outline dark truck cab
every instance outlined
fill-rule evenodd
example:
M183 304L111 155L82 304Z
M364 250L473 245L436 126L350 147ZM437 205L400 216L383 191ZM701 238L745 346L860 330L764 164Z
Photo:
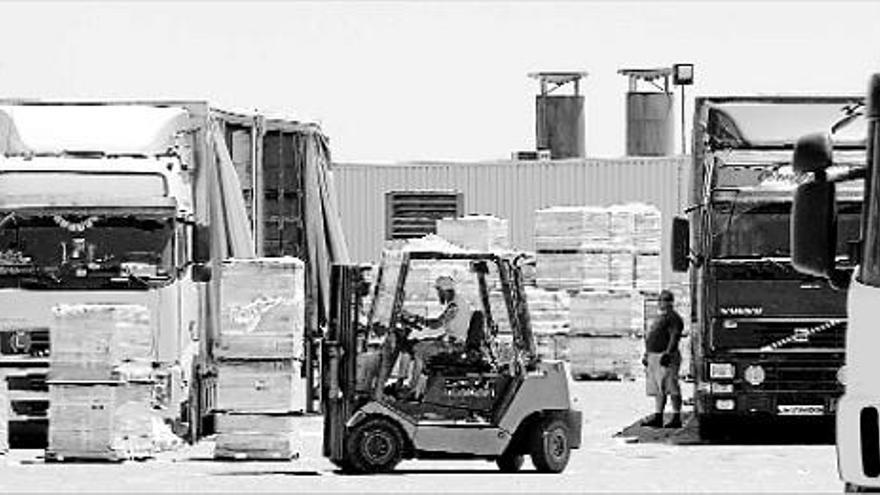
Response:
M696 99L693 163L688 216L673 220L673 266L678 271L690 270L694 404L702 438L724 435L744 420L784 417L832 417L843 388L839 374L843 364L846 327L846 293L831 286L826 280L797 272L792 266L789 245L792 196L799 179L791 169L791 148L804 129L829 128L861 99L853 97L735 97ZM856 260L850 256L850 243L858 238L861 206L861 187L855 185L837 191L838 228L836 265L842 273L851 272ZM838 152L852 164L864 162L864 146L840 140Z

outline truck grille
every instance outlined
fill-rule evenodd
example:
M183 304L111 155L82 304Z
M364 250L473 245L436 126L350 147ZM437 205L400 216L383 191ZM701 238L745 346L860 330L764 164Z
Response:
M843 355L839 359L808 363L798 360L778 362L761 362L765 372L765 381L757 387L749 387L755 390L759 390L778 393L795 392L801 393L805 392L816 393L842 393L843 389L837 378L837 371L843 363Z
M781 319L744 319L716 319L713 323L713 346L717 349L740 350L763 350L767 351L799 349L844 349L847 323L841 319L817 319L803 320Z

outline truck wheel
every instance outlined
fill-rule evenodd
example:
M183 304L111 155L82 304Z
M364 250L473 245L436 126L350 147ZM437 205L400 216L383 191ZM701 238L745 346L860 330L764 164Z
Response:
M354 427L347 437L346 442L347 459L343 464L347 466L351 472L360 473L383 473L392 471L401 460L404 444L401 432L392 422L383 418L369 419Z
M567 465L570 457L569 428L563 420L556 418L548 418L543 421L533 430L530 445L530 456L538 472L551 473L558 473L563 471Z
M873 492L877 493L880 492L880 488L871 487L867 487L846 482L844 486L844 492L849 493L866 493Z
M726 437L729 433L726 423L723 419L716 416L706 415L701 415L697 417L698 425L698 432L700 440L709 441L718 441Z
M506 452L496 459L496 464L501 472L506 473L514 473L520 471L521 468L524 462L524 456L521 454L513 454Z

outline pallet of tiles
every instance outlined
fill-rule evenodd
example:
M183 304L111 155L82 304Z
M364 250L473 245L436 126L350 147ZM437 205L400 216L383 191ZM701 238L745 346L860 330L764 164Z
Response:
M469 249L488 252L505 250L510 249L508 221L489 215L468 215L460 218L446 218L437 220L437 235L453 244Z
M305 321L304 282L304 266L301 260L290 257L278 258L237 259L224 262L220 269L221 283L221 324L214 346L214 356L223 359L288 359L301 356Z
M638 334L642 331L644 304L641 294L635 291L583 291L572 296L569 315L572 334L579 335L602 336L628 336Z
M262 413L279 413L300 412L305 410L305 382L301 375L299 361L289 360L241 361L229 361L225 360L217 362L217 382L215 410L219 412Z
M156 336L151 314L146 306L135 304L62 304L53 308L54 317L50 329L50 380L100 380L111 381L119 379L124 369L134 366L150 367L156 359Z
M644 349L643 339L629 336L602 336L570 335L568 341L568 349L571 373L574 379L601 379L624 380L633 379L643 373L641 359Z
M297 421L302 417L290 414L222 413L215 416L216 433L214 453L214 459L235 460L288 460L298 457L301 442L299 437Z
M53 382L49 383L50 406L49 411L49 435L45 458L50 461L83 460L119 461L127 459L144 459L153 456L155 451L154 426L155 416L152 410L155 384L151 383L101 382Z

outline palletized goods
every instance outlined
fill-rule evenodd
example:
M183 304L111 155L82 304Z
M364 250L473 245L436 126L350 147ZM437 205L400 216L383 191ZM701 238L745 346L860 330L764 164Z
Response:
M269 360L267 361L219 361L217 367L217 391L215 409L219 411L251 412L258 413L286 413L294 411L303 411L305 406L304 400L305 394L301 382L298 362L293 360Z
M73 459L120 460L128 458L144 458L150 456L160 448L158 441L164 424L152 409L155 385L151 383L127 383L123 382L89 383L84 382L72 383L51 382L49 386L50 405L49 414L50 424L47 457L54 460Z
M437 235L454 244L470 249L482 251L490 251L506 250L510 248L509 240L508 221L489 215L469 215L464 217L454 218L445 218L437 221Z
M265 259L238 259L225 262L221 267L221 323L214 350L214 356L225 359L265 359L270 358L287 359L301 356L304 328L304 264L295 257Z
M117 380L125 369L140 365L149 368L156 359L155 334L150 312L145 306L136 304L63 304L53 308L54 318L50 331L50 378L54 380Z
M659 285L659 259L644 257L660 253L661 218L659 210L653 206L641 204L626 204L607 207L591 206L565 207L554 207L536 211L535 239L536 245L536 281L539 286L554 289L579 290L583 289L602 290L612 289L617 290L629 289L652 290Z
M216 432L214 457L221 459L241 459L258 460L289 459L297 455L300 443L295 415L223 413L216 415Z
M571 335L568 340L569 356L571 373L574 378L585 378L602 379L606 378L623 379L632 379L641 373L641 359L644 349L643 339L626 336L612 337L577 335Z
M642 295L635 290L617 292L597 291L585 291L572 296L570 310L571 330L572 334L598 336L623 336L640 335L642 331L644 304Z

